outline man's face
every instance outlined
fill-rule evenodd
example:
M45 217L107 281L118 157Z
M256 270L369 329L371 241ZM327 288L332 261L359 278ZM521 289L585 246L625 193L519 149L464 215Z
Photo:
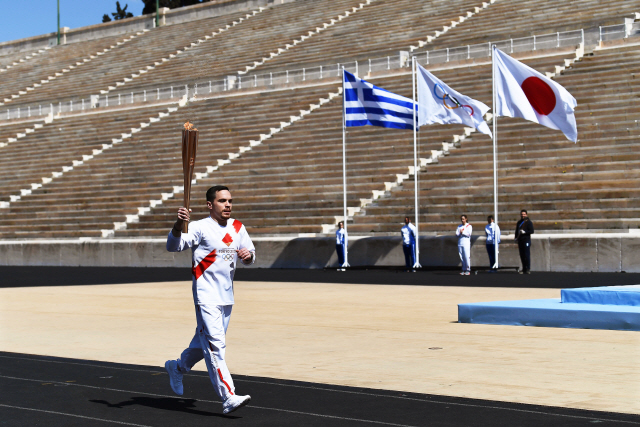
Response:
M405 217L404 223L407 225L411 222L410 221L408 217Z
M461 222L462 224L466 224L467 222L467 218L465 216L461 216Z
M521 219L523 219L523 220L527 218L528 216L526 212L521 212Z
M216 193L215 198L213 202L207 202L207 206L209 210L212 217L217 220L221 220L225 221L229 219L231 215L232 205L232 198L230 192L226 190L221 190Z

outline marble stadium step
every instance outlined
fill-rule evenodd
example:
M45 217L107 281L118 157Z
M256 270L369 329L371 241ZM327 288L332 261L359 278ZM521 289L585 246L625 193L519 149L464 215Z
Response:
M640 208L619 210L621 209L610 210L604 209L580 210L559 210L551 212L545 211L531 210L531 217L537 221L582 220L636 219L640 221ZM450 221L459 222L459 217L461 213L467 214L470 222L485 222L488 215L492 214L492 208L485 211L462 211L454 209L447 212L437 213L420 213L420 223L429 223L433 222L438 223ZM359 224L370 224L402 222L403 218L402 214L395 213L390 215L378 215L375 221L365 215L357 216L354 217L354 223ZM501 222L507 217L516 222L519 217L519 210L501 212L499 218Z
M543 193L535 192L516 192L508 195L508 197L501 193L499 195L500 200L515 203L522 205L533 206L538 200L542 203L548 203L578 200L618 199L626 197L640 197L640 192L633 189L617 189L595 189L572 191L548 191ZM421 192L419 197L423 205L432 204L438 205L449 204L455 204L463 207L467 204L489 203L493 204L493 195L492 188L487 188L486 191L455 195L451 194L446 194L438 196L428 196ZM388 203L386 199L378 199L378 204L384 203L388 206L395 203L399 200L406 202L401 206L408 208L413 205L413 192L392 194L393 198Z
M39 93L41 88L46 89L58 82L60 78L78 67L81 68L98 53L102 54L115 46L130 35L122 35L118 36L112 36L66 45L55 46L30 61L24 62L3 73L3 80L0 84L0 100L0 104L15 105L14 100L18 99L23 103L31 97L33 93ZM35 89L27 92L26 88Z
M574 30L607 24L603 22L622 23L622 16L636 12L637 6L632 2L611 2L603 3L596 0L579 1L575 0L567 1L560 4L543 1L528 0L521 1L516 4L508 2L496 2L489 7L486 12L480 13L469 21L470 25L459 25L425 47L425 49L436 49L444 47L487 42L495 39L495 34L500 33L515 38L561 31Z
M196 57L198 62L207 63L207 75L218 77L234 74L242 74L247 69L256 67L260 68L260 64L280 54L279 52L290 47L294 50L307 42L300 37L307 37L308 33L348 9L366 2L354 0L303 0L296 4L287 3L268 8L248 20L246 25L238 25L219 37L214 37L214 43L204 43L194 48L190 55L181 55L146 74L128 86L134 87L141 85L149 86L152 82L163 81L172 81L179 74L175 71L191 65ZM222 56L225 61L219 61Z
M567 212L578 211L597 212L602 209L607 210L612 212L636 209L640 208L640 203L635 203L627 204L625 200L616 201L606 200L594 200L592 201L564 201L559 203L547 202L536 202L535 209L531 212L558 211L563 210ZM375 218L388 217L392 218L397 216L399 210L395 207L377 206L370 206L366 209L367 215L361 215L354 217L357 222L371 222ZM420 210L421 214L449 214L460 209L459 205L453 204L443 204L439 205L421 205ZM499 212L500 216L506 215L518 217L522 204L506 199L499 204ZM487 215L493 212L493 203L466 203L466 212L474 212ZM406 213L413 215L415 211L411 207Z
M357 52L375 52L377 56L384 56L388 52L395 53L400 50L408 50L411 44L416 44L428 34L433 34L447 25L452 25L452 21L459 22L461 16L465 16L476 7L482 7L482 1L452 1L445 4L432 4L428 9L421 4L407 0L394 0L396 1L374 2L352 17L344 19L341 23L314 37L300 47L284 53L265 65L264 70L279 70L291 64L295 64L300 68L318 63L318 58L332 57L337 63L358 58ZM357 35L348 46L340 42L341 36L347 34Z
M535 225L538 230L545 230L548 234L555 231L572 230L583 230L587 232L591 230L619 230L624 233L629 229L636 229L640 223L640 220L630 219L621 219L619 220L577 221L536 221ZM389 233L399 233L400 224L348 224L350 234ZM455 235L455 231L460 222L455 222L452 218L452 221L444 223L430 223L420 224L420 233L435 233L439 235ZM474 235L483 236L486 222L471 223L474 229ZM512 221L515 227L515 221ZM479 228L480 232L476 232Z
M247 13L243 12L227 15L221 17L204 19L195 26L185 23L160 27L125 44L116 46L112 51L91 60L86 68L82 67L56 80L56 89L43 97L31 95L25 98L23 102L36 102L59 98L62 93L65 98L78 97L87 97L91 94L98 94L109 87L137 73L141 70L148 70L147 67L155 67L157 63L162 63L163 58L167 59L181 49L193 42L230 23ZM78 85L76 81L85 81L84 85Z

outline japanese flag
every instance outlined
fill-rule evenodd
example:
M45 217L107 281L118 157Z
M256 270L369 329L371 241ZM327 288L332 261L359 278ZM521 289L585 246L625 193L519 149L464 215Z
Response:
M569 140L577 142L577 127L574 112L577 103L575 99L565 88L533 69L507 55L498 49L494 49L494 65L496 92L496 104L493 109L497 116L518 117L537 123L550 128L562 131Z

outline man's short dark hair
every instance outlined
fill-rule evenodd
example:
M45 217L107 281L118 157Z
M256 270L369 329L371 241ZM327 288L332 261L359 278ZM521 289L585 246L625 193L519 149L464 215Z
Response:
M343 225L344 227L344 221L340 221L339 223L338 221L338 225Z
M208 189L206 193L206 201L209 202L214 202L217 192L225 190L229 192L229 188L225 186L221 185L217 185Z
M494 216L493 215L489 215L487 218L487 220L494 220Z
M527 210L523 209L519 212L522 213L523 213L523 212L527 214L528 216L528 214Z
M468 220L468 216L466 214L462 214L461 217L463 217Z

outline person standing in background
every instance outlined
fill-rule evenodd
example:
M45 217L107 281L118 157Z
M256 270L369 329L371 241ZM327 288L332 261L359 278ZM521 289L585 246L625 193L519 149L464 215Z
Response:
M462 264L462 270L461 275L470 275L470 243L472 231L472 226L468 222L467 215L462 214L460 218L461 220L461 225L459 225L456 231L456 236L458 236L458 248L459 254Z
M338 270L340 271L344 271L343 267L345 262L345 250L346 246L347 236L346 232L344 228L344 222L340 221L338 224L338 228L336 232L336 250L338 258L339 267Z
M490 262L490 271L496 271L498 267L496 264L495 253L496 255L496 247L501 241L501 234L499 226L495 223L493 215L489 215L487 219L488 224L485 228L486 240L486 247Z
M531 236L534 232L534 228L532 223L528 216L527 211L523 209L521 212L521 220L517 223L515 233L515 239L518 243L519 253L522 264L522 269L520 274L530 274L530 258Z
M402 241L403 249L405 260L406 271L411 271L415 272L414 267L416 263L416 240L417 238L415 225L412 224L409 217L405 217L404 222L405 225L401 228Z

